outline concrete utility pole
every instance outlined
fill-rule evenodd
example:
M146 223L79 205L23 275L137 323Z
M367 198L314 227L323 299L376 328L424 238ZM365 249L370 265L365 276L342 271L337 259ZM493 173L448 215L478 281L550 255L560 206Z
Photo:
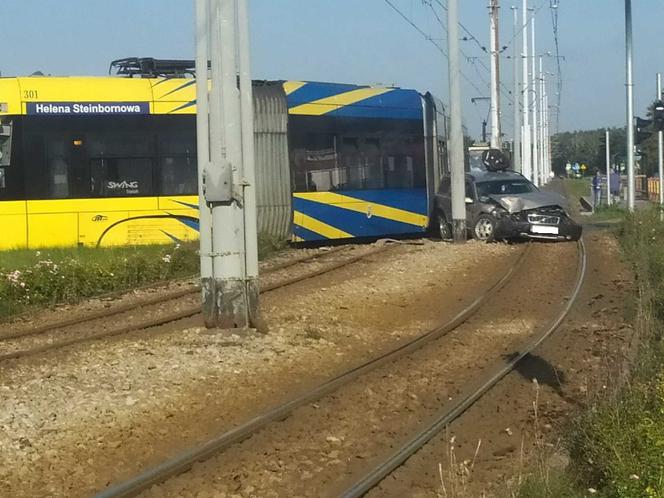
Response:
M209 23L210 13L208 0L196 0L196 21L195 25L196 31L197 107L197 137L198 187L199 205L201 289L204 317L206 324L214 325L214 286L212 252L211 209L205 200L204 183L204 173L210 169L209 111L208 77L209 43Z
M523 30L522 49L522 92L523 106L522 110L523 114L522 143L522 172L525 177L532 180L531 142L530 138L531 134L529 122L529 74L528 67L529 63L528 46L529 42L528 31L528 21L527 17L528 11L528 0L523 0L522 11Z
M247 314L249 325L258 328L262 325L259 312L258 249L257 212L255 164L254 125L253 90L250 69L250 44L247 0L237 0L238 8L238 23L240 103L242 126L241 132L242 148L244 215L245 239L245 290L247 302Z
M513 149L512 166L515 171L521 172L521 134L520 119L519 98L520 94L519 79L519 62L518 30L518 8L512 5L513 17L513 49L512 53L513 63L513 80L514 85L513 94L513 119L514 123L513 134Z
M659 129L658 134L658 198L660 210L660 220L664 220L664 190L663 186L664 174L664 132ZM657 94L656 101L660 101L662 98L662 80L661 73L657 73Z
M539 186L541 174L539 160L539 149L538 138L539 134L538 121L538 89L539 77L537 72L536 55L535 20L534 10L531 19L531 43L532 65L532 77L531 81L532 97L532 112L533 134L532 144L533 148L532 158L533 158L532 168L533 172L532 176L532 180L534 184Z
M543 120L544 124L543 131L543 146L542 144L544 161L544 177L547 184L550 180L551 164L550 158L549 137L549 123L548 100L548 96L546 93L546 87L544 84L543 109Z
M490 110L491 118L491 147L497 149L501 149L500 103L499 80L500 82L499 63L500 48L499 43L499 0L490 0L489 8L490 10L490 54L491 98Z
M538 103L539 107L539 120L540 124L539 131L539 142L540 146L539 148L540 182L541 185L547 183L548 179L546 175L546 164L545 160L546 156L545 149L545 112L544 108L545 90L545 74L543 71L543 58L540 54L539 61L539 72L540 78L538 82L539 92L539 99Z
M612 206L611 189L611 175L610 152L610 133L608 127L605 131L605 145L606 143L605 152L606 169L606 173L607 183L606 181L607 189L607 206Z
M253 118L251 81L249 75L248 30L246 16L246 0L196 0L197 26L197 58L198 92L197 131L204 136L198 136L199 175L201 179L201 213L211 208L211 218L201 217L201 258L207 264L202 269L203 309L206 326L224 328L247 327L258 323L257 255L256 251L255 204L253 160ZM201 81L207 73L207 50L210 58L211 78L209 98L207 103L207 81ZM208 148L204 148L209 135Z
M459 244L466 241L465 183L464 150L462 122L459 51L458 15L458 0L448 0L447 18L448 22L448 66L450 101L450 137L449 142L451 183L452 219L453 241Z
M631 0L625 0L626 64L626 106L627 146L627 203L628 209L633 212L635 205L635 183L634 168L634 114L633 110L634 106L633 91L633 71L632 60L633 56L632 39L632 23Z

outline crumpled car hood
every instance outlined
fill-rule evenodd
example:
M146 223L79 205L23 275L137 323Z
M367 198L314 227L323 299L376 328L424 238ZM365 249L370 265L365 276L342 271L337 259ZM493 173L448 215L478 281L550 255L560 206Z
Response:
M550 206L559 206L566 210L568 204L566 198L559 194L551 192L532 192L516 195L492 195L488 196L504 208L511 214L526 210L535 209Z

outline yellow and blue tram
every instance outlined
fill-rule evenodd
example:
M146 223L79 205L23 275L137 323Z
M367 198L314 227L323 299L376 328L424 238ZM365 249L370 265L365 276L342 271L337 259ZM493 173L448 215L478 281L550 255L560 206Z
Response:
M196 175L195 79L166 72L127 76L91 77L51 77L37 76L0 79L0 249L85 245L131 245L193 240L198 236L198 207ZM445 120L442 105L429 94L398 88L293 81L254 82L254 93L259 231L301 242L362 237L376 237L424 232L428 227L433 195L445 166L444 141Z

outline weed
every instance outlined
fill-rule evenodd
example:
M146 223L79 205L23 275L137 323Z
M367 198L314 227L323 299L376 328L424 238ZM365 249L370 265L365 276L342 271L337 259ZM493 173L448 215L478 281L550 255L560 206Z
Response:
M199 259L193 246L154 246L99 249L77 248L34 251L11 251L0 253L0 317L17 313L31 307L76 302L81 299L115 291L125 290L150 283L191 275L198 271Z
M664 227L656 210L647 210L627 215L619 231L619 238L624 255L634 268L638 286L638 304L635 327L639 342L639 352L631 368L631 376L629 382L596 402L576 420L568 439L569 450L574 466L574 476L581 481L593 483L603 497L638 498L645 497L664 498L664 362L664 345L662 341L661 326L664 316L664 245L657 241L664 241Z
M37 250L13 250L0 252L0 318L9 316L33 307L77 302L83 299L111 292L122 291L157 282L193 275L199 272L198 243L186 243L180 246L150 245L131 247L92 248L82 247L57 248ZM286 248L287 244L285 240L260 233L258 243L260 260Z

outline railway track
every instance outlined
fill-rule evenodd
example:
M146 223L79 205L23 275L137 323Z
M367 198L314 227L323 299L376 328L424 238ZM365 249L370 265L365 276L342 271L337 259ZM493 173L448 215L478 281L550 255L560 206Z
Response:
M199 287L192 287L165 293L155 297L148 298L52 323L26 330L0 335L0 348L4 348L6 352L0 354L0 362L26 357L90 341L102 339L156 327L200 314ZM384 243L368 251L322 265L315 270L292 276L260 286L261 294L283 288L333 271L388 250L392 246ZM271 267L265 274L274 274L298 265L315 261L326 257L343 255L349 246L341 246L325 252L321 252L292 260ZM97 330L99 323L114 317L122 322L122 315L128 315L127 320L133 322L120 327L114 326ZM148 307L157 307L151 318L136 320L134 314L139 313L144 316ZM22 348L21 342L35 343ZM12 350L12 342L17 343Z
M536 334L523 346L519 352L503 364L491 369L467 388L463 394L443 409L428 423L422 426L412 437L393 452L377 463L351 484L339 495L343 498L359 498L373 489L393 472L407 461L407 459L420 449L452 422L460 416L503 378L516 368L517 364L530 354L552 334L556 331L566 318L580 293L586 271L586 251L584 241L580 240L578 244L579 250L579 256L576 280L569 299L566 304L559 313L546 328Z
M320 399L359 378L415 352L455 330L476 314L487 300L505 286L519 270L532 248L528 244L514 264L510 266L502 277L450 320L386 353L363 364L350 369L338 376L230 430L211 439L199 446L192 448L157 466L146 470L140 474L126 481L115 485L97 494L95 498L117 498L135 496L154 485L165 481L190 469L195 463L204 461L230 448L262 430L274 422L287 419L293 411Z

